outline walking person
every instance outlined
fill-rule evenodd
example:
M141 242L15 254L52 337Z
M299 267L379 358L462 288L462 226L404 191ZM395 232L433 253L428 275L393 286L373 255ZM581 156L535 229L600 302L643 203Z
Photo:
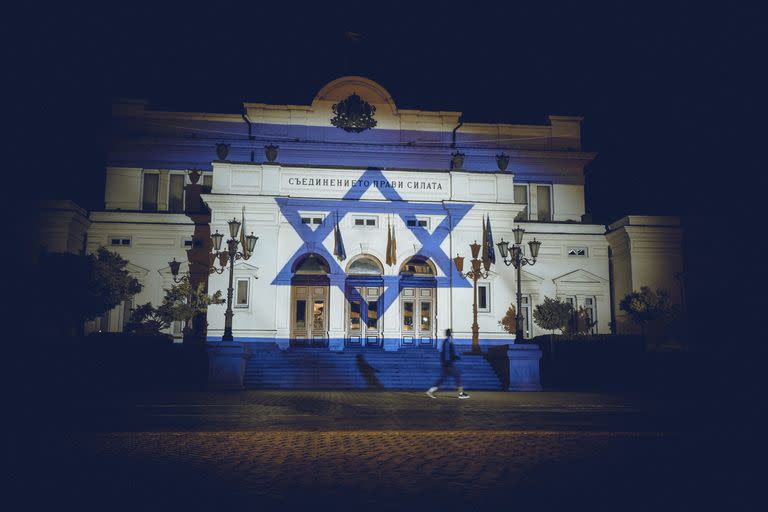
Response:
M461 358L457 354L456 356L452 333L451 329L447 329L440 354L441 364L441 372L440 376L433 386L425 393L432 398L437 398L434 394L438 388L449 376L453 378L457 387L459 399L466 399L471 396L463 391L463 387L461 383L461 376L458 368L454 363Z

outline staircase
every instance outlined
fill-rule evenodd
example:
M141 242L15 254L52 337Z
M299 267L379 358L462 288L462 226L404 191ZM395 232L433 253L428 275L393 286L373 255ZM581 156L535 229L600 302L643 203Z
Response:
M425 390L431 386L440 374L439 353L433 349L420 350L416 349L388 352L378 349L347 349L343 352L332 352L325 348L297 348L284 351L268 348L254 348L247 362L245 372L245 388L252 389L367 389L373 390L396 389L410 389ZM461 360L456 363L460 369L464 387L468 390L502 390L501 379L483 355L473 355L461 354ZM450 378L444 385L444 389L455 389L455 384Z

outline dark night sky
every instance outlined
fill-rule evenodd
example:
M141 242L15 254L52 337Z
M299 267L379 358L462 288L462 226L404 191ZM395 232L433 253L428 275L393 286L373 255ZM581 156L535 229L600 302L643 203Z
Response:
M154 107L180 110L240 112L242 101L307 104L325 83L344 74L362 74L384 85L400 108L462 110L465 121L544 123L548 114L583 115L583 149L600 153L587 172L587 208L597 222L609 222L629 213L682 214L695 252L706 248L712 226L727 227L724 213L741 218L749 212L751 194L740 193L741 201L726 203L726 197L751 189L755 162L746 157L745 148L758 147L747 126L757 94L747 69L759 70L757 51L760 13L756 7L702 7L703 2L667 1L654 8L647 2L525 2L513 7L506 2L440 2L428 7L411 2L359 2L333 8L328 2L265 8L262 2L249 2L247 8L217 2L200 9L187 4L181 8L135 3L79 10L69 5L48 6L36 4L17 16L5 17L15 42L5 48L12 64L8 82L17 89L6 107L22 119L14 131L23 139L12 153L22 181L34 178L35 196L73 198L87 208L102 208L105 139L110 97L146 97ZM362 33L362 40L351 49L343 35L346 30ZM724 180L738 176L740 186L725 187Z

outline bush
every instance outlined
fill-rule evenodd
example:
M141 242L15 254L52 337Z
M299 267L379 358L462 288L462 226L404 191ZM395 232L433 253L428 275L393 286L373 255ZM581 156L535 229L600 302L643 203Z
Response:
M553 299L545 296L543 303L538 305L534 308L533 315L534 322L543 329L553 331L558 328L562 333L568 332L568 325L573 317L573 306L569 303L557 299Z

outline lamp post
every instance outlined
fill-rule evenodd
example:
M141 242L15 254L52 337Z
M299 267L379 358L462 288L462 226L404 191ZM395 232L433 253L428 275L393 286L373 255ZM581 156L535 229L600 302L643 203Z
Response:
M226 268L228 261L230 270L229 277L229 283L227 291L227 308L225 314L225 327L222 341L233 341L232 326L233 311L232 307L233 293L233 272L234 262L239 259L248 259L253 250L258 239L253 233L245 237L246 239L244 252L239 252L238 249L239 242L237 238L241 223L234 218L228 222L231 237L227 242L227 251L219 251L224 235L217 232L211 236L213 244L214 257L218 257L221 266L221 270L217 270L214 265L211 268L211 273L215 272L219 274L223 273Z
M516 336L515 342L523 340L522 317L521 268L526 265L535 265L541 243L535 239L527 243L530 249L531 259L525 258L522 252L522 241L525 230L517 226L513 231L515 242L511 248L509 248L509 242L502 240L497 245L503 260L506 266L513 265L516 270L517 287Z
M477 283L479 279L488 277L491 263L490 259L486 256L482 260L478 259L480 252L481 246L475 242L470 246L472 257L472 269L466 273L463 273L463 262L464 258L458 255L453 260L459 274L473 280L473 313L472 336L472 352L476 353L480 352L479 341L479 333L477 299ZM482 262L484 270L480 267Z

